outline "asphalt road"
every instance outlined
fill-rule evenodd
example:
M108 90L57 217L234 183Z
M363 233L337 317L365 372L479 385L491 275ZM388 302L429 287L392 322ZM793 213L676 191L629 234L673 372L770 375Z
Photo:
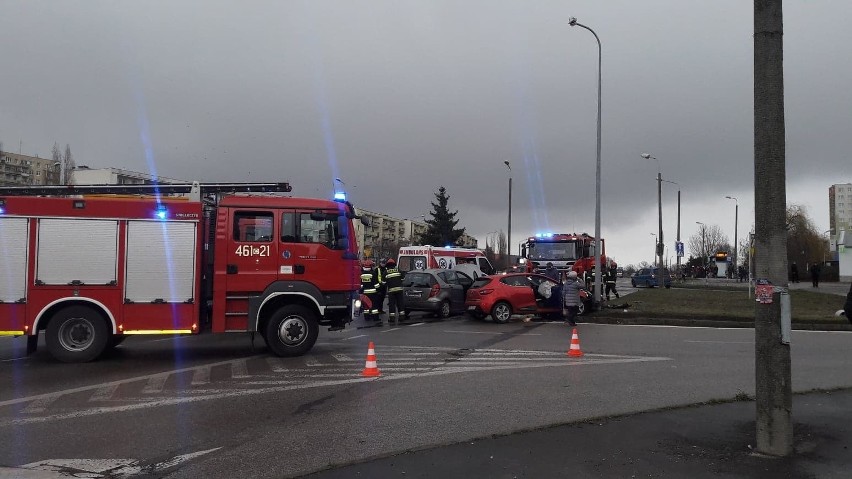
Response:
M0 466L82 473L95 477L293 477L326 468L417 449L589 419L734 397L754 390L753 330L580 324L579 329L584 358L567 358L571 330L562 324L513 322L505 325L455 318L447 321L421 322L398 327L351 329L336 333L322 332L315 350L301 358L268 357L260 339L254 351L245 335L208 335L180 338L131 338L106 358L81 366L56 363L44 351L24 359L22 339L0 338L0 385L0 418ZM852 334L841 332L797 332L793 332L793 389L852 387ZM368 341L374 341L381 378L361 378Z

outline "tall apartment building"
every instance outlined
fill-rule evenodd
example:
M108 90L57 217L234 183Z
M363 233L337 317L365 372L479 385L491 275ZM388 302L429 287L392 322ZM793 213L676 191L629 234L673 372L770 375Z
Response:
M0 151L0 185L7 186L50 185L58 185L61 181L61 163L53 160L8 152Z
M830 221L829 226L833 235L839 235L840 231L852 231L852 183L838 184L832 185L829 189L829 209Z

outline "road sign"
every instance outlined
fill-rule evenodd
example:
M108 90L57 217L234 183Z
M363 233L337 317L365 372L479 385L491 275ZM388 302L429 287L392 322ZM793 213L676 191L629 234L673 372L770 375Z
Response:
M675 247L677 256L680 257L684 257L684 246L683 242L676 242Z

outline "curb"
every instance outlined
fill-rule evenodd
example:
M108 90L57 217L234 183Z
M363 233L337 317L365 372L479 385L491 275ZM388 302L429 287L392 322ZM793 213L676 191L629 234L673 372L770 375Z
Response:
M586 323L605 324L640 325L690 326L697 327L740 328L754 328L754 320L697 319L667 318L616 317L612 316L601 316L599 312L592 315L582 317L581 321ZM792 330L825 331L852 331L852 324L844 323L799 323L793 322Z

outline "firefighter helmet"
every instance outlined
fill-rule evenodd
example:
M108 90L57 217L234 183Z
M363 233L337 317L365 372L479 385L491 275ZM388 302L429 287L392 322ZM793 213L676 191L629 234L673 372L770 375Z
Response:
M388 258L386 262L386 266L391 267L392 267L396 265L396 261L392 258Z
M370 259L367 259L362 262L362 268L365 269L372 269L374 266L374 261Z

